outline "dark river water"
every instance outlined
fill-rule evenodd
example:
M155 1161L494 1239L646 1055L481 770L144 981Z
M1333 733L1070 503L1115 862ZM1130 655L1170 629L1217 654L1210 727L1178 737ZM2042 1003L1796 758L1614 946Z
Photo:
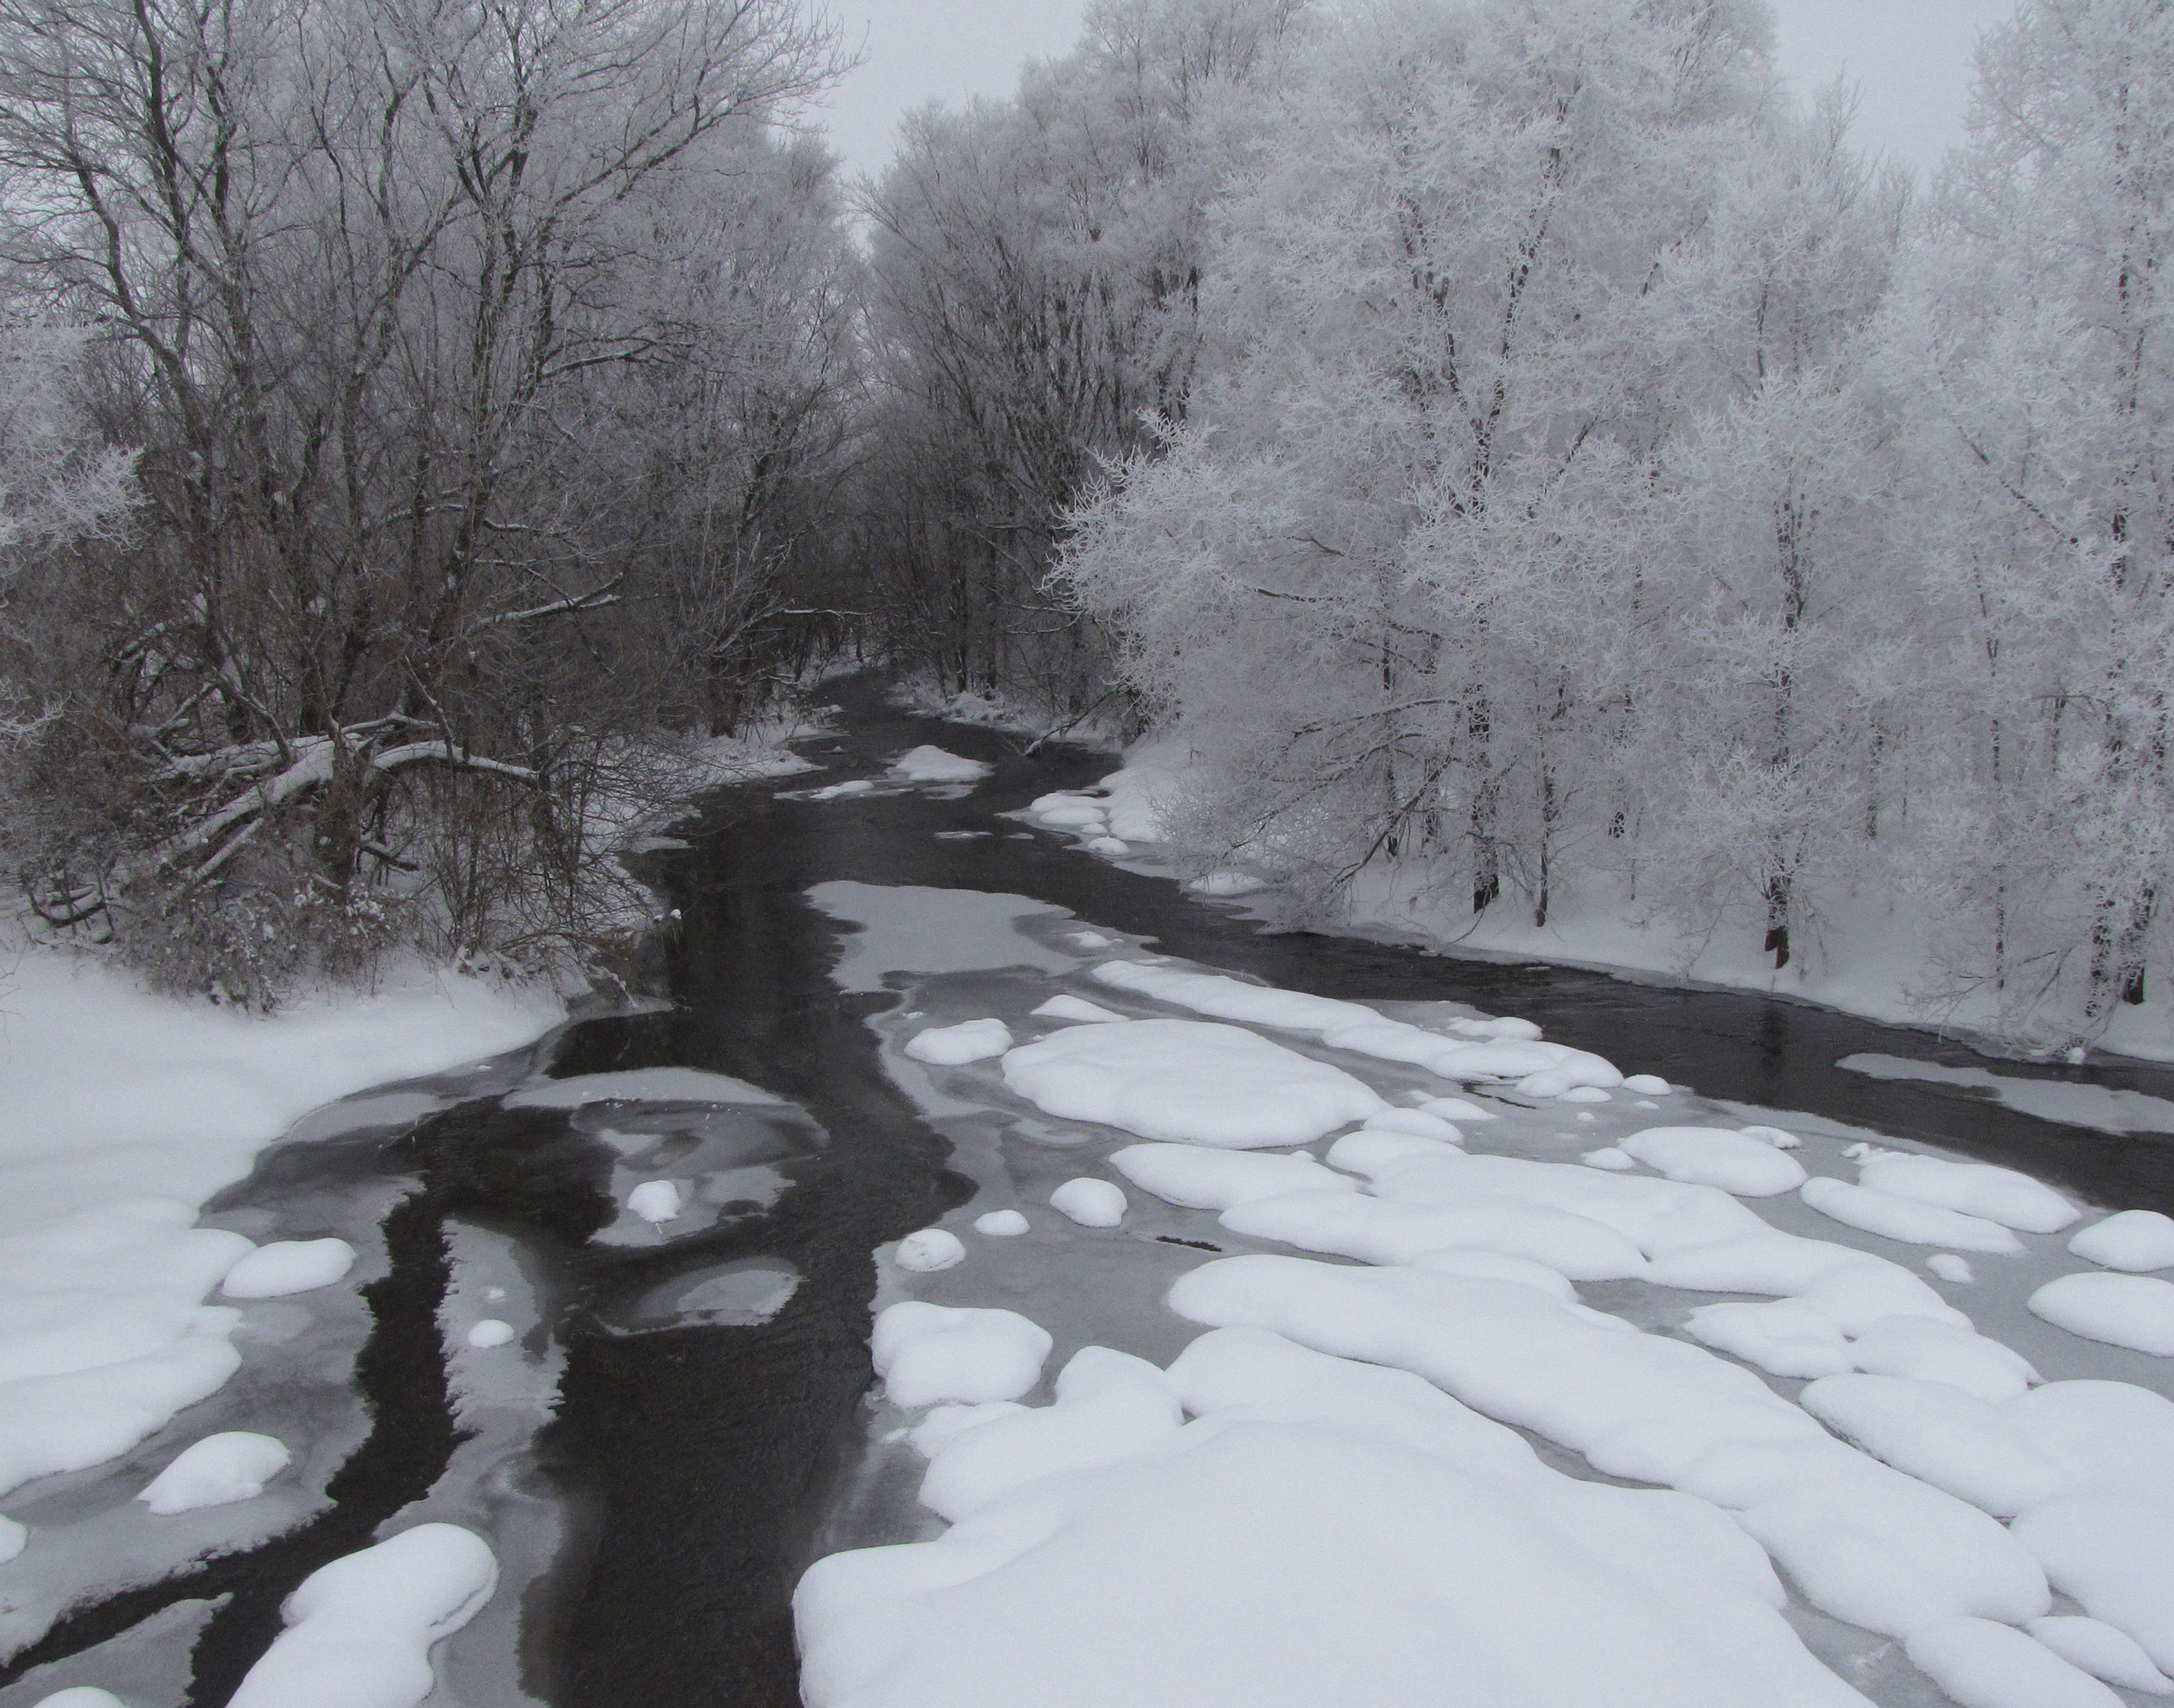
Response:
M1452 1000L1538 1021L1548 1035L1714 1097L1814 1114L2019 1166L2097 1203L2174 1210L2174 1137L2112 1135L2035 1118L1960 1086L1871 1078L1835 1064L1865 1051L2174 1097L2174 1072L2107 1061L2081 1068L1988 1062L1954 1042L1781 999L1631 981L1586 970L1473 959L1350 938L1263 931L1232 909L1185 899L1171 881L1128 873L995 817L1049 790L1087 785L1114 768L1109 755L1057 746L1025 757L1015 738L897 712L869 679L834 684L841 733L802 744L823 774L723 791L678 832L690 846L644 857L683 917L658 949L674 1009L569 1027L550 1069L556 1076L673 1064L737 1075L798 1105L825 1137L776 1165L792 1183L772 1207L652 1247L602 1245L589 1236L613 1219L610 1153L556 1111L467 1102L407 1132L278 1149L226 1201L244 1203L300 1175L418 1182L387 1229L395 1259L358 1376L376 1412L370 1438L335 1481L336 1506L297 1533L194 1573L190 1594L226 1597L197 1642L194 1702L217 1708L277 1630L278 1603L309 1569L356 1546L436 1476L453 1448L434 1311L446 1280L436 1231L452 1216L514 1238L535 1265L565 1358L559 1413L538 1439L535 1470L571 1514L569 1545L523 1608L523 1688L560 1708L782 1708L798 1700L788 1603L829 1500L862 1445L874 1247L935 1220L971 1191L947 1166L947 1146L884 1075L867 1017L896 998L841 992L830 976L843 927L808 902L808 888L832 879L1010 892L1054 904L1182 956L1319 995L1373 1000ZM615 1333L611 1327L681 1276L749 1257L787 1261L805 1278L780 1313L761 1325ZM903 749L927 742L994 765L993 776L961 799L918 791L811 803L776 793L873 772ZM81 1650L175 1598L170 1585L80 1612L0 1674ZM992 837L937 840L955 830L995 830Z

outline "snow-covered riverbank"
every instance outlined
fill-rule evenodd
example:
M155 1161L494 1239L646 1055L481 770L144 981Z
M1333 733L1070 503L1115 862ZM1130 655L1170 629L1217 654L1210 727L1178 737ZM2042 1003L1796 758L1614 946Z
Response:
M2002 1048L2044 1054L2076 1043L2150 1062L2174 1061L2174 993L2155 980L2143 1004L2117 1003L2102 1021L2020 1001L2020 987L2004 992L1944 965L1941 922L1909 897L1884 885L1869 884L1798 932L1791 965L1777 970L1749 915L1689 925L1656 913L1626 873L1570 868L1558 873L1547 922L1536 925L1530 906L1506 895L1474 918L1448 869L1408 860L1377 862L1356 877L1334 919L1306 918L1310 926L1457 952L1547 962L1787 996L1888 1024L1938 1027ZM1030 816L1040 827L1075 835L1085 851L1107 857L1153 862L1186 857L1160 841L1186 788L1189 759L1182 741L1158 740L1134 748L1095 793L1049 797ZM1194 879L1195 891L1211 897L1244 898L1263 918L1280 922L1292 912L1280 898L1274 851L1264 850Z

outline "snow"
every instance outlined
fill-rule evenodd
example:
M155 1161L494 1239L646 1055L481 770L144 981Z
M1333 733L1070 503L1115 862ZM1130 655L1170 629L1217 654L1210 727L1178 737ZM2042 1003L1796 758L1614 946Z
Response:
M1980 1217L2018 1230L2042 1234L2057 1231L2075 1220L2079 1213L2060 1195L2028 1176L1993 1165L1955 1161L1912 1153L1886 1152L1868 1155L1860 1165L1860 1181L1864 1186L1899 1197Z
M2109 1268L2131 1272L2149 1271L2174 1266L2174 1219L2156 1211L2128 1210L2115 1213L2077 1233L2067 1244L2069 1252Z
M1856 1369L1848 1342L1829 1317L1798 1300L1785 1299L1763 1303L1733 1302L1693 1308L1684 1331L1702 1344L1724 1351L1777 1376L1803 1379L1836 1376Z
M1067 1181L1050 1195L1049 1204L1077 1224L1096 1228L1111 1228L1122 1224L1128 1205L1122 1190L1111 1182L1097 1178L1083 1176Z
M911 781L953 783L977 781L991 774L992 768L990 765L953 754L934 746L924 744L906 752L891 764L890 770Z
M1802 1141L1795 1135L1782 1128L1766 1125L1750 1125L1738 1129L1745 1136L1757 1138L1780 1149L1794 1149L1801 1147Z
M1925 1259L1925 1267L1940 1278L1955 1284L1974 1284L1976 1277L1970 1263L1960 1256L1939 1252Z
M976 1218L973 1225L976 1232L988 1237L1013 1237L1025 1234L1030 1230L1027 1217L1014 1208L987 1213Z
M1357 1181L1307 1157L1247 1152L1205 1150L1184 1144L1138 1144L1121 1149L1109 1156L1111 1165L1136 1185L1168 1203L1187 1208L1221 1211L1244 1203L1300 1192L1357 1192Z
M1010 1051L1003 1057L1003 1074L1009 1088L1048 1114L1117 1127L1144 1138L1237 1149L1286 1146L1306 1143L1388 1106L1376 1093L1351 1076L1236 1026L1172 1019L1149 1019L1073 1028Z
M1496 1113L1461 1097L1441 1097L1423 1099L1417 1105L1420 1110L1450 1122L1490 1122L1500 1118Z
M1625 1077L1623 1088L1644 1096L1657 1096L1671 1095L1673 1089L1668 1081L1658 1076L1646 1073L1636 1073Z
M2079 1475L2074 1466L2033 1444L2004 1408L1944 1383L1870 1374L1833 1375L1808 1384L1800 1398L1807 1411L1875 1457L1994 1516L2008 1518L2075 1487Z
M906 1056L936 1065L958 1066L999 1056L1014 1046L1011 1031L1000 1019L985 1018L922 1030L903 1046Z
M1933 1623L1911 1634L1904 1646L1908 1657L1962 1708L2120 1708L2119 1700L2110 1689L2025 1634L2009 1626L1977 1618L1960 1617Z
M893 1403L909 1408L948 1401L973 1404L1017 1399L1035 1387L1053 1343L1051 1335L1025 1316L1003 1309L942 1306L910 1300L886 1307L875 1319L871 1341L873 1364Z
M656 1225L678 1219L683 1212L682 1193L677 1183L670 1180L652 1180L638 1184L627 1193L627 1209L644 1221Z
M1817 1607L1852 1624L1900 1637L1938 1619L1965 1614L2018 1621L2050 1612L2047 1580L2031 1554L1992 1517L1836 1441L1750 1372L1690 1344L1639 1332L1625 1322L1519 1284L1400 1269L1351 1268L1263 1254L1214 1260L1179 1278L1169 1297L1177 1314L1212 1327L1263 1327L1324 1353L1411 1370L1487 1415L1576 1449L1607 1475L1683 1489L1728 1511ZM1598 1184L1624 1184L1619 1178L1577 1170Z
M1106 796L1111 834L1130 842L1157 842L1165 835L1165 812L1176 791L1171 766L1165 762L1165 751L1160 744L1150 743L1133 749L1123 769L1102 780L1100 786Z
M554 1079L539 1079L518 1089L504 1100L504 1106L572 1109L606 1101L731 1105L776 1105L781 1100L756 1086L724 1074L680 1067L663 1067L609 1072Z
M1614 1087L1623 1081L1614 1067L1597 1055L1540 1040L1530 1022L1512 1019L1459 1023L1466 1035L1456 1039L1385 1016L1366 1005L1264 986L1219 975L1195 973L1134 961L1111 960L1092 968L1090 976L1101 982L1220 1019L1317 1034L1328 1046L1386 1061L1413 1063L1446 1078L1512 1080L1534 1095L1558 1096L1576 1086Z
M306 1241L270 1242L244 1256L227 1273L220 1289L225 1297L246 1300L274 1298L315 1289L342 1280L350 1270L357 1254L351 1244L337 1237Z
M1213 899L1232 898L1255 894L1269 887L1268 882L1257 875L1237 869L1223 868L1212 871L1187 882L1184 887L1192 893Z
M465 1337L465 1343L472 1349L488 1349L508 1344L516 1338L516 1331L511 1324L500 1319L485 1318L474 1322Z
M313 1108L388 1081L434 1073L529 1042L562 1015L557 997L462 977L390 968L376 996L306 994L270 1018L149 995L108 964L35 949L14 960L0 1019L0 1493L52 1473L86 1469L127 1451L227 1382L241 1362L227 1338L241 1319L235 1310L200 1303L253 1248L238 1234L192 1227L201 1203L249 1170L257 1153Z
M1067 994L1061 994L1043 1003L1030 1012L1035 1017L1084 1022L1102 1023L1124 1020L1126 1016L1082 998Z
M30 1532L26 1527L17 1521L0 1517L0 1565L19 1556L27 1544Z
M900 1240L895 1248L895 1260L900 1268L914 1273L935 1273L952 1267L964 1261L966 1251L956 1236L943 1228L925 1228Z
M2030 1310L2043 1319L2085 1338L2160 1356L2174 1356L2174 1283L2145 1276L2085 1272L2061 1277L2037 1289L2026 1300Z
M2118 1134L2142 1132L2174 1133L2174 1102L2131 1090L2052 1079L2021 1078L1976 1068L1958 1068L1914 1059L1874 1053L1859 1053L1841 1057L1836 1066L1877 1078L1915 1080L1951 1084L1990 1091L2001 1104L2042 1119Z
M2107 1624L2085 1616L2050 1615L2030 1621L2026 1628L2032 1637L2072 1665L2109 1684L2149 1694L2174 1694L2174 1681L2160 1672L2134 1641Z
M1760 1138L1722 1129L1680 1127L1646 1128L1618 1142L1620 1149L1674 1180L1711 1186L1739 1195L1766 1197L1793 1190L1806 1181L1803 1166Z
M1430 1252L1450 1249L1487 1251L1525 1259L1576 1280L1605 1280L1642 1274L1647 1266L1634 1244L1614 1230L1585 1219L1541 1206L1485 1198L1442 1206L1403 1203L1333 1190L1295 1193L1237 1204L1220 1215L1220 1224L1236 1233L1380 1264L1408 1264Z
M807 791L802 797L813 802L825 802L871 792L876 786L868 780L852 780Z
M1908 1243L1950 1246L1980 1252L2014 1254L2024 1249L2014 1234L2002 1224L1824 1176L1806 1181L1799 1193L1804 1203L1833 1219L1860 1230Z
M1418 1109L1392 1109L1368 1116L1363 1124L1365 1130L1402 1132L1453 1143L1463 1143L1463 1133L1453 1123L1438 1115Z
M101 1689L91 1686L75 1686L41 1699L37 1708L130 1708L121 1699Z
M488 1601L497 1586L497 1563L487 1543L471 1531L445 1522L418 1525L358 1554L337 1559L311 1574L288 1598L282 1611L288 1627L251 1670L229 1702L237 1708L415 1708L434 1689L430 1651L434 1644L463 1626Z
M234 1430L206 1436L184 1450L137 1496L154 1515L168 1516L198 1508L251 1499L262 1492L263 1485L291 1462L290 1451L274 1436Z
M1605 1170L1619 1172L1635 1170L1637 1160L1619 1147L1605 1146L1582 1154L1580 1159L1584 1165Z
M1087 1349L1068 1366L1053 1406L992 1419L937 1443L925 1496L967 1515L934 1542L835 1554L810 1569L794 1598L809 1707L1107 1708L1115 1702L1184 1702L1191 1708L1401 1708L1420 1701L1627 1708L1836 1708L1864 1700L1814 1661L1777 1613L1781 1592L1760 1551L1696 1501L1579 1482L1547 1468L1520 1439L1409 1376L1317 1355L1267 1334L1239 1331L1203 1336L1165 1373L1103 1349Z

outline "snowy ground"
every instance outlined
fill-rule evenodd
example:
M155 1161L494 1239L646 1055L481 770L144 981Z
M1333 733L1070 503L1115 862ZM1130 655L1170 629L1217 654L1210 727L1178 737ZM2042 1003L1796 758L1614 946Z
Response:
M2073 1205L2037 1182L1791 1113L1722 1106L1450 1004L1358 1005L1278 992L1177 963L1025 898L825 884L818 905L863 925L841 981L859 990L904 981L907 1001L877 1024L894 1074L949 1137L980 1192L941 1225L884 1251L874 1353L888 1392L870 1413L870 1454L796 1601L811 1708L1171 1700L1241 1708L1321 1704L1965 1704L1966 1708L2139 1705L2174 1690L2174 1222ZM946 929L932 939L913 926L940 897Z
M560 1022L565 1009L555 996L446 975L393 974L375 995L306 998L269 1019L150 996L109 965L44 950L19 953L0 985L0 1653L19 1651L68 1604L277 1534L321 1504L323 1484L365 1424L337 1381L267 1398L266 1372L350 1359L368 1325L355 1289L383 1269L362 1225L288 1228L261 1244L235 1227L198 1224L207 1199L248 1173L257 1153L335 1099L518 1050ZM327 1573L289 1606L295 1629L265 1666L307 1671L333 1652L351 1653L354 1702L417 1702L430 1686L428 1648L482 1605L495 1571L488 1547L468 1530L438 1523L387 1538L388 1560ZM408 1121L446 1098L397 1091L311 1117L327 1130ZM80 1664L38 1670L4 1699L35 1703L57 1685L134 1687L146 1680L117 1652L105 1677ZM235 1700L260 1705L301 1700L269 1682Z

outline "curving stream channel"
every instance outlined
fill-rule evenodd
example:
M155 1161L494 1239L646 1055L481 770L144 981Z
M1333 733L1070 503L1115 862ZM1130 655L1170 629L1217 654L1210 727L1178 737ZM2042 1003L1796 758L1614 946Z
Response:
M971 1199L947 1122L903 1089L869 1021L906 1007L907 979L854 991L835 975L857 929L809 899L819 885L918 886L1023 896L1179 956L1307 992L1376 1002L1452 1002L1539 1021L1548 1035L1720 1100L1809 1115L2017 1166L2096 1204L2174 1210L2174 1132L2109 1130L2174 1113L2174 1071L2112 1061L2077 1068L1989 1061L1953 1042L1784 1000L1436 954L1355 938L1263 931L1236 907L1189 900L1168 879L1119 868L1002 817L1048 790L1087 786L1113 768L1107 754L1057 746L1025 757L1009 737L898 712L866 677L832 684L839 732L800 744L822 773L721 791L644 861L681 916L657 946L672 1008L579 1019L530 1052L333 1105L214 1204L209 1218L262 1238L343 1233L365 1251L358 1303L316 1313L261 1307L251 1318L244 1376L208 1406L316 1441L289 1505L195 1538L196 1562L133 1553L116 1506L182 1438L168 1431L119 1464L59 1482L44 1515L84 1525L83 1592L15 1617L14 1652L0 1670L0 1708L86 1682L122 1690L133 1708L218 1708L278 1631L279 1603L301 1578L396 1516L452 1518L490 1535L503 1574L493 1608L441 1651L435 1708L612 1708L635 1702L757 1708L798 1701L788 1596L816 1552L895 1527L897 1501L864 1475L874 1251ZM535 1081L674 1067L734 1078L745 1095L555 1105ZM813 786L877 773L900 751L928 742L994 767L979 786L808 799ZM691 1181L692 1207L659 1233L623 1208L629 1182L650 1175ZM987 965L952 954L959 922L933 908L918 925L930 972ZM509 1322L519 1355L486 1359L462 1338L484 1319Z

